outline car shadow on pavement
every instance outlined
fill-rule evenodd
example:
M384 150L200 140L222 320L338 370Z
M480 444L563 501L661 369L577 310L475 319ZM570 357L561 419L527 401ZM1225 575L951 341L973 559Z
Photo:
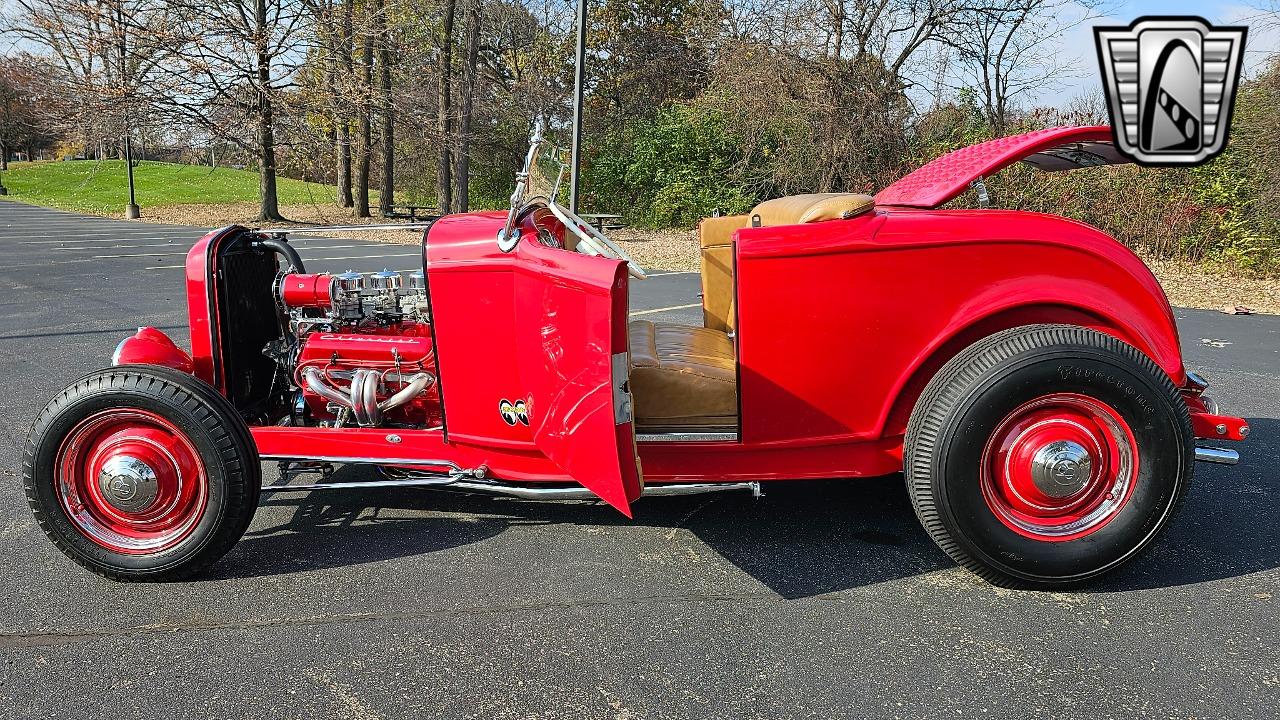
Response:
M1221 444L1240 452L1240 461L1235 467L1197 463L1195 475L1183 506L1164 533L1147 553L1115 574L1089 589L1094 592L1123 591L1179 586L1239 577L1280 567L1280 534L1276 531L1280 512L1280 445L1280 420L1272 418L1247 418L1251 434L1246 442Z
M314 491L303 495L263 495L256 515L258 520L226 557L194 580L215 580L268 576L370 563L423 554L481 542L504 531L510 524L501 518L469 520L444 517L423 517L415 512L430 509L437 504L417 490ZM367 480L370 470L347 465L334 472L333 482Z
M633 525L690 533L752 577L785 598L806 597L933 571L952 564L924 534L911 510L900 476L842 481L797 481L768 484L761 499L742 492L642 499L634 504L635 519L629 520L602 503L581 501L539 502L443 490L415 489L337 490L316 491L302 496L264 496L257 523L224 560L203 577L210 579L265 576L396 559L484 541L514 525L569 524L604 528ZM369 479L371 471L349 465L334 472L333 482ZM625 552L644 553L653 549L639 545Z
M274 575L396 559L484 542L515 525L570 524L602 528L631 525L691 533L709 548L785 599L804 598L947 569L954 565L928 538L913 513L900 475L842 481L788 481L765 484L761 499L742 492L643 499L634 504L635 519L629 520L602 503L578 501L542 502L441 490L399 489L316 491L303 496L263 496L262 521L206 577L212 579ZM1280 538L1276 537L1275 518L1280 516L1280 477L1270 471L1280 465L1279 420L1255 417L1250 442L1238 445L1242 461L1235 467L1200 464L1183 508L1150 550L1111 577L1085 589L1090 592L1118 592L1185 585L1236 577L1280 567ZM371 470L347 465L334 473L334 482L370 479ZM645 553L653 548L638 546L626 552Z

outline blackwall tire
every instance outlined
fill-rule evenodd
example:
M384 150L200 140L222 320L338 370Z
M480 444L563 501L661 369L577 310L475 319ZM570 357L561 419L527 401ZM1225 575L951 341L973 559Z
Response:
M182 579L203 570L228 552L245 532L256 510L261 484L259 457L248 428L228 400L207 384L183 373L157 366L125 365L90 373L60 392L36 418L25 448L23 467L26 498L41 528L59 549L86 569L119 581L168 581Z
M1169 377L1142 352L1112 336L1076 326L1039 325L1010 329L980 341L948 362L926 387L911 416L904 445L904 473L910 498L921 523L937 545L959 564L994 584L1007 587L1072 588L1110 572L1135 557L1157 537L1184 499L1194 467L1194 440L1187 409Z

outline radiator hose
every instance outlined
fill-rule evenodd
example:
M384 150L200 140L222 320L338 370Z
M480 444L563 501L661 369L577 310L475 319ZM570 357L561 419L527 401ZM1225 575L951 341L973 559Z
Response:
M256 240L250 244L255 249L267 249L283 256L289 262L288 272L299 273L305 273L304 264L296 250L283 238L270 237Z

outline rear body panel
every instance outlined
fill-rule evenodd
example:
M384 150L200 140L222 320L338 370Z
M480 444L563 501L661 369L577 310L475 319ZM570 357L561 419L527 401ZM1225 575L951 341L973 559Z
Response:
M1132 252L1094 228L1052 216L1006 211L919 211L903 209L815 225L744 229L737 234L738 310L743 438L746 442L804 444L873 441L902 435L911 406L933 371L962 348L984 336L1013 325L1062 322L1086 326L1116 335L1150 355L1178 384L1185 378L1173 316L1157 280Z

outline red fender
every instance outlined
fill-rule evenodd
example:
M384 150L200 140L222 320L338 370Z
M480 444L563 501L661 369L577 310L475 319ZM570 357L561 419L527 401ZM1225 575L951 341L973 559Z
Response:
M135 364L144 364L164 366L189 374L194 373L194 365L191 357L187 352L180 348L163 332L153 327L141 327L135 334L126 338L120 342L112 356L112 365Z

